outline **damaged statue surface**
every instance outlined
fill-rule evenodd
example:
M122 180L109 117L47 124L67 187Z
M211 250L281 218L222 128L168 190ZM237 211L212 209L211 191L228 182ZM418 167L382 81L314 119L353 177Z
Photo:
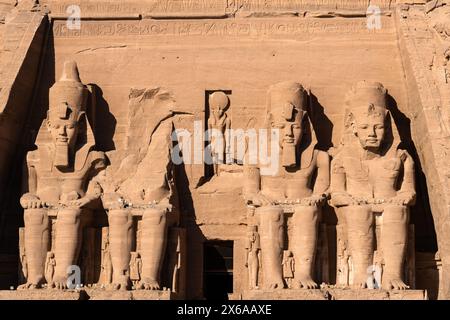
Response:
M108 211L110 252L112 267L112 290L126 290L131 288L131 280L135 289L154 290L161 290L161 270L165 255L168 230L169 226L174 223L172 217L172 207L174 195L173 164L171 158L173 124L171 118L173 100L169 92L159 88L154 89L132 90L130 96L129 124L126 157L122 160L120 165L108 187L110 191L106 192L103 200L105 207ZM139 260L139 278L136 273L136 255L131 253L134 239L140 243ZM133 236L137 233L133 223L133 216L142 216L141 227L138 239ZM133 268L129 269L132 262Z

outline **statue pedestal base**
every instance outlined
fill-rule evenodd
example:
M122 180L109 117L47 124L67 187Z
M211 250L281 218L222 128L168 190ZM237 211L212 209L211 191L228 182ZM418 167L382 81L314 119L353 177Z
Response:
M63 291L51 289L34 289L30 290L0 290L0 300L86 300L86 295L84 291L75 291L77 290L69 291L67 290Z
M243 291L241 299L244 300L329 300L326 295L326 291L319 290L287 289L282 289L278 290L253 290Z
M388 291L382 290L371 290L363 289L365 290L351 289L327 289L332 301L333 300L428 300L427 292L424 290L392 290Z
M113 290L97 289L85 289L89 300L174 300L174 295L171 291L153 290L141 290L123 291L119 290L117 291Z
M427 294L425 290L393 290L389 291L381 290L370 290L366 289L362 290L349 289L338 289L331 288L327 289L318 289L314 290L300 289L263 290L250 290L244 291L240 297L243 300L428 300Z

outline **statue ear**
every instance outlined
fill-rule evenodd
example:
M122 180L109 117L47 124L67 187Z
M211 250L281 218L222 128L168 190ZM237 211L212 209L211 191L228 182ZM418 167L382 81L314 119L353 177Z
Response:
M47 111L47 116L45 120L46 126L49 131L51 127L50 116L50 111Z

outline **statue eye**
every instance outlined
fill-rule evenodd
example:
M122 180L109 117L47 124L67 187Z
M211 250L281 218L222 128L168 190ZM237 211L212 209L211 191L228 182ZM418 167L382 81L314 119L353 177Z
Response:
M285 124L281 123L277 124L275 124L275 128L283 129L285 126Z
M377 124L376 129L384 129L384 126L382 125L378 125Z
M74 125L72 124L70 125L68 125L67 128L69 129L73 129L74 127Z
M368 125L366 124L362 124L364 125L360 125L359 128L362 129L367 129L368 127Z

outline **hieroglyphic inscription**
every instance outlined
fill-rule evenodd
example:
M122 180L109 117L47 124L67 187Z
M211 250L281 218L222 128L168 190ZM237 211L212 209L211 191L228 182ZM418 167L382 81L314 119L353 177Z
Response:
M248 19L225 20L177 21L172 20L168 21L147 20L131 21L84 21L81 25L81 30L69 30L64 21L54 21L54 37L79 37L102 36L211 36L260 36L283 35L295 35L321 33L382 33L393 32L392 22L390 18L383 18L383 29L375 31L367 29L366 19L335 19L331 20L307 19L298 19L298 21L278 19L273 20L257 19L252 20Z

